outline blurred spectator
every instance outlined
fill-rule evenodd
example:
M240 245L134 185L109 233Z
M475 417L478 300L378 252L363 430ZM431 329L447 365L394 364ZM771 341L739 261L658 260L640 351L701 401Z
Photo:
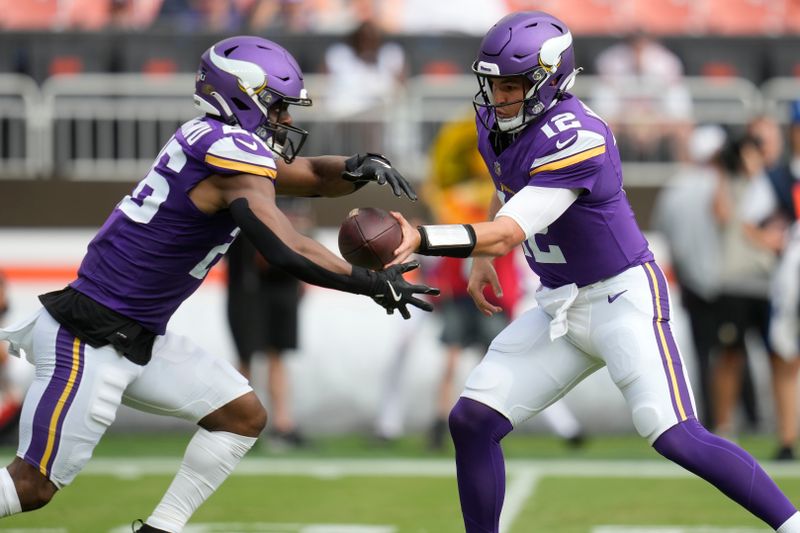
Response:
M288 351L296 349L298 341L298 311L303 287L297 278L268 264L248 239L241 235L230 247L228 253L228 318L239 359L241 372L257 387L258 383L252 374L254 358L266 356L267 368L267 382L266 389L270 418L269 442L276 448L303 446L307 442L299 431L293 417L290 398L290 382L285 360ZM278 205L289 218L298 231L308 230L310 223L307 204L297 199L279 198Z
M33 0L20 2L10 1L0 3L0 24L4 29L19 30L61 30L68 29L91 30L99 30L108 24L111 11L111 0Z
M281 30L293 33L308 31L313 27L313 11L308 8L303 0L256 0L252 7L248 17L248 25L251 31L261 32L266 31Z
M245 12L241 4L235 0L164 0L154 25L180 32L208 31L217 32L236 32L244 25Z
M483 35L493 23L489 22L498 20L511 11L504 0L439 0L435 1L423 0L394 0L392 9L393 17L385 17L389 31L416 34L428 34L456 32L477 35Z
M722 165L721 150L725 144L727 135L720 126L702 126L695 129L690 137L689 150L690 163L668 182L658 197L653 216L653 226L667 238L674 271L680 290L682 304L688 315L697 362L702 421L712 427L717 425L714 409L715 403L712 380L712 363L718 357L724 358L728 343L720 333L728 330L721 327L727 320L721 299L722 238L730 218L730 203L727 186L720 185L728 178L728 170ZM755 392L751 374L746 364L731 370L731 377L738 385L741 374L741 390L740 395L748 422L755 427L758 422L758 412ZM733 355L732 361L741 360Z
M765 188L765 199L760 213L754 213L755 224L770 225L780 224L784 220L792 221L792 226L786 233L787 239L783 246L783 252L772 280L771 299L770 341L774 351L773 364L773 382L778 424L779 449L776 454L776 459L793 459L798 433L797 421L798 375L800 371L800 329L798 325L800 294L800 231L797 220L800 206L800 139L800 101L794 101L790 107L789 156L786 161L772 166L766 173L772 188ZM777 217L779 222L769 221ZM770 129L762 128L769 134Z
M160 10L162 5L162 0L110 0L110 5L109 24L112 28L124 30L139 30L147 28L152 25Z
M782 244L785 224L775 218L763 199L771 190L765 173L767 166L781 152L780 136L774 134L775 123L760 117L751 122L746 136L729 143L722 152L720 160L728 178L720 181L721 192L719 206L720 218L727 221L723 235L721 270L721 319L719 337L723 347L714 370L715 402L715 418L717 432L730 435L734 429L733 415L737 402L741 372L746 363L746 337L749 332L756 333L771 357L778 429L781 442L796 422L787 420L786 413L792 408L784 403L782 378L786 370L772 353L768 340L770 306L768 297L769 285Z
M303 32L331 33L338 34L345 33L367 21L376 20L378 15L378 7L384 3L372 0L252 0L249 21L251 29L261 31L279 30L296 33Z
M716 215L715 204L717 197L719 170L713 161L726 140L726 132L720 126L703 126L695 129L690 139L690 163L668 181L658 195L652 218L652 226L666 238L670 251L671 263L680 291L682 304L688 315L698 368L701 421L713 427L711 404L710 363L712 352L717 344L719 279L721 238L721 224Z
M623 42L612 46L599 54L596 59L595 69L601 80L595 87L592 99L592 108L609 123L618 136L622 160L687 160L687 139L691 130L692 116L692 105L691 96L683 78L683 66L680 59L671 51L648 35L641 33L634 33Z
M334 44L326 51L324 68L329 76L326 100L328 110L336 117L349 116L391 103L397 91L405 81L406 73L405 51L397 44L385 42L380 29L374 21L365 21L350 34L344 42Z

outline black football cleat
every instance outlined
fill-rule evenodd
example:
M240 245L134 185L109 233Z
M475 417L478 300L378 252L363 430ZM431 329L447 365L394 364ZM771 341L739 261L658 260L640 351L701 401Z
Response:
M169 533L167 531L155 528L145 523L140 519L136 519L132 524L132 529L133 533Z
M778 461L791 461L795 460L795 454L792 446L781 446L773 456L773 460Z

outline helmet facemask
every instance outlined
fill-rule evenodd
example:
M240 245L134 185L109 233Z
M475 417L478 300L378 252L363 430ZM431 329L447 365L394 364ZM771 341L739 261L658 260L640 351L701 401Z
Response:
M473 67L478 80L479 88L473 99L473 105L477 112L479 108L486 108L490 110L490 115L478 114L486 128L494 131L512 133L517 132L543 112L546 108L539 97L539 91L550 79L552 74L546 67L540 66L530 71L516 75L506 76L480 74L484 69L484 65L479 64ZM495 102L491 83L505 77L523 79L530 87L525 93L523 99L501 104ZM509 118L501 118L497 113L498 108L515 105L522 104L517 114ZM489 124L489 117L494 119L493 124Z
M305 89L301 90L301 97L297 98L287 97L267 89L260 92L256 97L260 107L264 112L265 120L255 129L254 133L264 140L269 148L288 163L292 162L299 153L307 138L309 131L300 128L280 121L281 117L288 112L290 105L305 106L311 106L312 102L307 96Z

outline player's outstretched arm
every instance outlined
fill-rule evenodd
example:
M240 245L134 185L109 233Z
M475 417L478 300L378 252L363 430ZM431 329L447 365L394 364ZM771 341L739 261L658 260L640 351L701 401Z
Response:
M395 251L395 258L389 265L397 264L403 261L412 253L424 255L458 257L481 256L501 256L506 254L536 233L540 233L561 216L578 197L580 190L540 187L528 185L516 194L497 212L497 216L492 221L473 224L425 225L413 228L399 212L391 212L400 224L403 232L403 239L400 245Z
M388 184L396 196L400 197L404 195L415 201L417 196L413 188L398 170L393 167L387 158L378 154L357 154L348 158L341 156L298 157L290 165L281 160L277 162L280 179L276 184L278 194L311 197L317 196L336 197L352 193L368 183L375 182L380 185Z
M390 313L397 308L406 319L410 317L407 306L412 305L427 311L433 310L430 304L415 296L421 294L438 294L438 290L422 285L411 285L402 278L402 272L416 268L416 264L404 264L379 273L348 264L316 241L296 232L288 219L275 204L275 192L272 183L264 177L242 174L237 176L212 176L200 183L191 193L192 200L204 212L213 213L227 208L241 229L270 264L286 271L305 282L324 287L369 296Z
M395 257L390 265L401 263L414 253L426 255L457 257L482 256L503 256L525 240L525 234L516 222L502 216L493 221L473 224L425 225L414 228L399 212L391 212L401 225L403 233L403 239L400 245L395 251Z

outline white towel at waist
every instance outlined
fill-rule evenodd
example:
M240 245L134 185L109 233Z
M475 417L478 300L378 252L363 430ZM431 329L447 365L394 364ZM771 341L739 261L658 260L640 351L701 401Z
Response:
M568 331L568 311L580 292L575 283L559 287L555 289L548 289L544 288L536 293L536 299L541 308L551 317L549 332L550 340L553 341L560 337L565 335Z
M41 307L35 313L21 321L4 328L0 329L0 340L5 340L10 342L9 353L17 357L24 357L33 364L34 356L32 347L33 343L33 330L36 322L43 310Z

